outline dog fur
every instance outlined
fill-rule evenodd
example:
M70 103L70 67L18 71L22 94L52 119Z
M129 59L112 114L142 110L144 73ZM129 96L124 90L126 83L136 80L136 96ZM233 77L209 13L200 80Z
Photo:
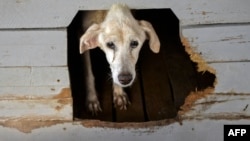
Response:
M143 20L139 21L134 18L130 10L127 5L121 4L114 4L108 12L104 11L96 11L88 12L84 15L83 22L83 29L87 31L81 36L80 41L80 53L84 55L83 59L86 65L86 69L87 91L87 104L88 108L91 112L95 114L101 110L100 104L98 100L97 93L95 89L94 77L91 68L90 57L89 50L98 47L105 53L108 62L111 70L113 82L113 101L116 107L120 107L120 109L126 109L128 104L130 103L126 94L123 89L125 87L131 86L136 76L135 66L138 59L139 53L142 46L145 40L148 39L150 48L154 53L158 53L160 49L160 42L156 33L152 25L148 22Z

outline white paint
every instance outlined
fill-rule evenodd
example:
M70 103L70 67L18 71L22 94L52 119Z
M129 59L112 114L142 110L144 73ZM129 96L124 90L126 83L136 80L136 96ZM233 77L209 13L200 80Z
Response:
M72 120L72 99L70 98L64 98L60 99L38 99L30 100L32 99L14 100L1 100L0 98L0 114L1 120L24 118L35 120ZM60 101L64 101L61 104Z
M26 86L30 85L31 75L31 69L27 67L28 68L0 68L0 86Z
M71 22L74 16L78 10L108 9L112 4L117 2L117 0L96 0L92 1L76 0L71 1L63 0L60 1L56 0L30 1L22 0L0 0L0 29L7 28L46 28L63 27L67 27ZM216 0L212 1L202 0L196 1L190 0L186 0L179 2L174 1L176 0L158 0L152 3L152 0L139 0L135 1L131 0L126 0L122 3L127 3L130 7L136 9L159 8L171 8L180 20L181 25L212 24L217 23L246 23L250 22L250 8L249 10L250 0L237 0L239 1L231 0Z
M180 20L182 26L209 24L226 23L248 23L250 18L250 9L247 7L250 3L250 1L246 0L241 0L237 1L231 0L212 0L214 1L202 0L197 1L189 0L183 1L179 3L177 3L173 0L173 4L170 8L174 7L178 7L176 9L174 8L173 10L176 14L177 16Z
M52 98L60 93L65 86L51 85L49 86L0 86L0 99L8 99L25 98L29 99L42 98ZM69 87L68 89L70 89Z
M196 52L200 53L203 58L208 62L215 62L242 61L250 61L250 25L232 25L228 26L208 26L192 28L183 29L182 31L182 35L187 38L192 47Z
M121 129L105 128L98 127L94 128L87 128L81 125L80 122L71 122L67 121L63 124L57 124L50 127L39 128L34 130L28 134L23 133L14 128L0 126L0 132L1 140L39 140L44 140L63 141L84 139L85 140L137 140L141 141L150 140L170 140L181 141L185 140L200 141L223 140L223 124L250 124L250 120L235 118L238 114L243 117L249 117L250 113L249 108L246 108L250 101L249 73L250 67L249 48L250 26L246 24L239 25L238 23L250 23L250 0L241 0L237 1L233 0L216 0L212 1L204 0L197 1L189 0L185 0L179 3L174 0L159 0L152 3L152 0L137 0L139 1L126 0L125 2L131 7L136 9L157 8L171 8L180 20L183 36L187 37L193 47L196 47L196 51L202 53L202 57L216 70L217 84L215 88L216 93L197 101L194 107L185 116L192 119L183 119L182 124L178 122L160 127L133 129L129 129L125 128ZM59 1L55 0L32 1L28 0L0 0L0 116L2 121L5 118L40 117L36 121L41 119L68 120L72 120L72 107L71 98L53 98L62 88L69 87L69 79L67 65L67 32L66 28L71 22L78 10L108 9L115 0L109 0L105 1L101 0L90 1L78 0L71 1L63 0ZM230 25L208 26L208 24L217 24L219 23L231 24ZM60 100L67 100L67 104L60 103ZM236 120L225 120L231 118ZM191 118L200 118L198 120ZM21 97L24 99L16 99ZM12 96L16 98L9 98Z
M53 86L57 85L64 86L68 86L70 85L69 80L68 67L35 67L31 69L31 86L40 86L53 85Z
M66 67L16 67L10 68L0 68L0 87L20 86L62 86L69 87L69 79L68 68Z
M66 27L72 20L77 11L76 7L77 5L76 1L69 1L47 0L39 1L35 0L29 1L31 0L10 0L6 1L4 0L0 0L0 11L1 15L0 22L1 20L0 27L1 28L29 28L62 27Z
M216 94L211 94L195 102L195 106L191 108L191 110L187 112L184 116L187 117L198 118L214 118L219 117L223 118L238 117L242 116L242 117L246 116L250 117L250 110L249 106L250 102L250 94L243 94L245 95L237 94L218 94L214 93Z
M250 75L249 71L250 69L250 62L236 62L232 63L213 63L209 65L214 68L216 70L217 84L215 87L215 93L250 93L250 89L249 85Z
M9 30L0 31L0 67L13 66L67 66L67 36L66 29L61 29L59 30L13 30L7 31Z
M33 118L37 120L39 119L48 120L71 120L73 112L72 111L72 98L69 93L65 95L70 97L64 97L64 95L57 97L62 92L63 88L69 88L70 86L69 82L68 69L67 67L12 67L10 68L0 68L0 106L0 119L30 118L31 119Z
M41 128L33 130L31 133L26 134L12 128L5 128L0 126L0 132L1 140L5 141L10 140L17 140L34 141L32 140L40 141L49 140L58 141L64 141L89 140L100 140L104 141L119 140L130 140L143 141L147 140L162 141L166 140L175 141L183 141L184 139L187 141L223 141L223 126L226 124L250 124L250 121L245 119L233 120L219 120L205 119L199 120L191 119L182 121L182 125L178 122L168 125L162 127L158 127L133 129L121 128L123 129L104 128L92 127L94 128L89 128L82 126L80 122L73 122L61 124L57 124L53 126L49 127Z

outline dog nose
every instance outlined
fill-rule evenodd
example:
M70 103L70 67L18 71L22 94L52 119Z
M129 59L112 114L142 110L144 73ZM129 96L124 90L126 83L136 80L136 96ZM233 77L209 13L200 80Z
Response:
M120 83L124 85L129 84L132 80L132 75L129 73L122 73L118 75L118 79Z

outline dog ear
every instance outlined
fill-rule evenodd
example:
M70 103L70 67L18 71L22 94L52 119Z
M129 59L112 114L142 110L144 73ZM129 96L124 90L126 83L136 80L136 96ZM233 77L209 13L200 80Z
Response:
M94 24L90 26L85 33L81 36L80 41L80 52L81 54L85 52L87 50L95 48L99 45L98 39L98 35L100 31L100 25L96 24Z
M143 20L139 21L139 22L141 26L145 31L147 35L147 37L149 40L149 44L150 48L154 53L158 53L160 50L160 42L158 37L152 25L150 25L152 24L146 21Z

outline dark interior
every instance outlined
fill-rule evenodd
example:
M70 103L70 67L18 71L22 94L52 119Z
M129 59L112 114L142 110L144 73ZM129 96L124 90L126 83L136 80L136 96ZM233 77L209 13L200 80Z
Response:
M202 90L208 87L213 87L215 79L215 75L208 72L200 73L196 71L196 64L190 60L189 55L185 52L184 47L181 43L179 35L179 20L171 10L172 9L148 9L144 10L132 10L137 20L141 19L149 21L154 27L161 41L161 49L159 54L155 54L148 48L148 42L146 42L142 48L137 65L137 77L135 83L130 87L125 89L131 102L126 111L114 108L112 100L112 80L110 77L110 72L109 67L103 52L99 48L91 50L91 55L93 70L96 81L96 87L101 105L103 111L94 117L85 107L85 87L83 65L79 51L79 36L84 33L81 28L81 18L85 11L78 12L78 13L68 28L68 62L70 74L73 102L74 119L96 119L104 121L119 122L140 122L160 120L176 117L181 105L183 105L185 99L191 91Z

